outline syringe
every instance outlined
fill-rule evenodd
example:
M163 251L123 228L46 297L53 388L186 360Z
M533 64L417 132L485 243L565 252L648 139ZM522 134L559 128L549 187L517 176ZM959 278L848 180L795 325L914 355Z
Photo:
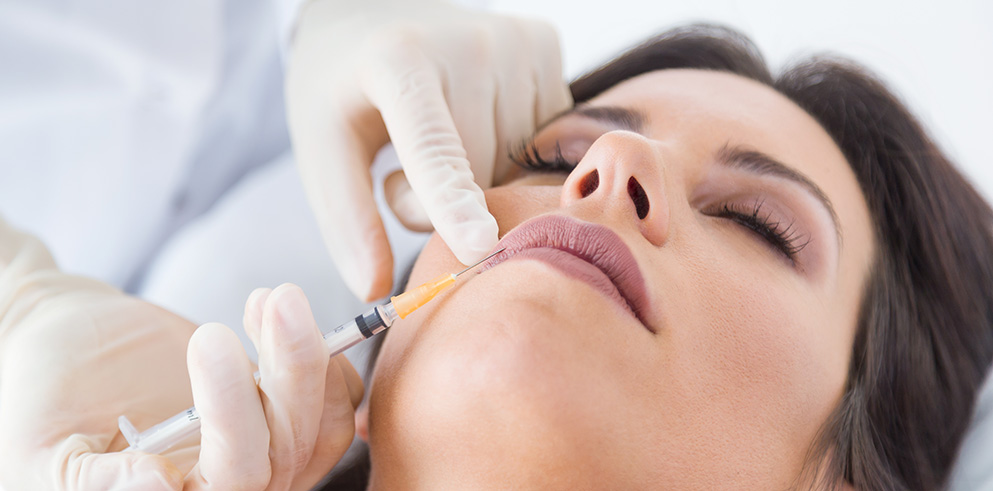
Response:
M391 297L390 303L377 306L363 314L335 328L323 336L332 357L357 344L389 328L397 318L404 318L434 298L442 292L453 286L457 277L504 250L500 249L474 264L457 273L440 276L400 295ZM152 453L160 453L200 431L201 422L198 412L195 406L139 433L126 416L119 416L119 429L129 444L128 450L134 450ZM260 372L255 372L256 383L260 378Z

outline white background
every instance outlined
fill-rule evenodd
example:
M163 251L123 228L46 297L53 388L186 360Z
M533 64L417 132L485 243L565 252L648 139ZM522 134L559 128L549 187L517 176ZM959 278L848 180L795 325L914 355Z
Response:
M755 41L775 73L792 59L816 53L830 52L850 57L877 72L917 115L953 161L979 186L989 202L993 200L993 61L993 2L976 0L928 1L860 1L806 2L722 0L682 1L612 0L590 1L491 0L487 5L491 10L540 18L557 26L563 45L566 77L573 78L605 61L621 51L668 27L697 21L718 22L740 30Z

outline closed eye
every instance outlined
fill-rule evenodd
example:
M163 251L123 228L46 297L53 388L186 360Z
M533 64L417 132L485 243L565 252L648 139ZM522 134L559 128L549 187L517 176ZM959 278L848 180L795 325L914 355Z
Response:
M773 218L771 213L764 210L764 201L756 200L751 205L730 202L726 202L719 205L713 215L731 220L739 224L753 232L785 256L795 265L797 256L810 242L809 236L800 232L793 221L786 222Z

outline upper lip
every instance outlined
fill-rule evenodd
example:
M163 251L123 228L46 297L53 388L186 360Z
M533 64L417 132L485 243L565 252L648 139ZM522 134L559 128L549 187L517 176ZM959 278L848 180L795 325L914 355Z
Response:
M480 273L495 266L522 251L534 248L552 248L567 252L597 267L608 277L639 321L652 332L656 332L647 322L649 303L645 284L636 260L621 238L607 227L577 220L561 215L544 215L525 222L504 236L494 250L505 249L489 260L479 269Z

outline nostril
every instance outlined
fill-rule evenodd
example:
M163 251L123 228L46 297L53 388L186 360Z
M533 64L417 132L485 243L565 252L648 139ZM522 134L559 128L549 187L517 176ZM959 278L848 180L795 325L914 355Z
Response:
M591 173L585 176L580 183L580 189L581 195L584 199L595 192L599 184L599 179L598 172L595 168Z
M627 186L628 193L636 208L636 212L639 218L640 219L644 219L648 214L650 207L649 200L644 190L638 181L632 176L629 180Z

